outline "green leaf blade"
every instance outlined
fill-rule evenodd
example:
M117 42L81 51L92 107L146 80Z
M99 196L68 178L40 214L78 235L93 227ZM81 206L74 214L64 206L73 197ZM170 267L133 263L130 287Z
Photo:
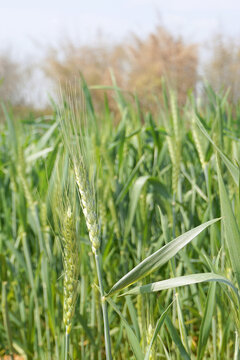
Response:
M217 168L219 188L220 194L221 212L223 217L223 221L225 232L226 246L228 250L230 259L232 266L233 271L236 276L239 288L240 286L240 232L232 208L230 201L227 194L218 163L217 164Z
M212 283L210 284L208 293L207 300L203 317L201 324L199 338L198 343L198 347L197 360L201 360L203 358L208 339L211 327L213 314L214 314L215 303L216 283Z
M122 321L126 331L129 342L136 359L139 360L144 360L144 356L143 354L138 340L137 337L133 331L125 318L112 300L113 299L107 298L107 300L110 305L117 313L120 317Z
M186 245L204 230L209 226L220 219L213 219L183 234L164 246L153 254L148 257L135 267L118 281L111 289L107 295L109 296L117 291L119 291L128 286L134 283L152 272L163 265L175 255Z
M131 295L135 295L148 293L152 293L173 288L194 284L205 282L217 281L218 282L224 283L232 288L238 297L238 290L229 280L222 276L217 274L211 273L200 273L198 274L194 274L182 276L156 282L142 286L136 287L128 291L121 295L122 296Z
M202 123L198 117L196 117L196 121L200 129L205 136L213 146L220 156L224 163L228 169L233 179L237 186L239 185L239 180L240 174L239 170L227 157L219 148L214 142L209 135L204 127Z

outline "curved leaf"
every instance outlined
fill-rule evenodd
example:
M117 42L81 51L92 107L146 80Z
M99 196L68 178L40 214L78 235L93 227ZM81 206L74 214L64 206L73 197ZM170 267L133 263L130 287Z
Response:
M196 116L196 121L200 129L205 136L214 147L216 151L217 151L228 169L231 174L233 179L237 186L239 186L239 180L240 174L239 170L227 157L219 148L210 137L199 118L199 117Z
M215 281L225 283L233 289L237 296L239 296L237 288L227 279L220 275L212 273L202 273L198 274L194 274L183 276L173 278L149 284L142 286L136 287L133 289L128 291L120 296L133 295L147 293L151 293L163 290L194 284L198 283L205 282Z
M130 207L128 215L128 220L125 229L125 237L129 234L134 218L134 217L136 210L138 201L143 187L150 177L149 175L145 176L142 176L138 178L134 184L131 194Z
M213 219L187 232L173 240L151 255L145 259L119 280L111 289L107 295L108 296L115 292L120 290L134 283L152 272L158 268L163 265L176 254L180 250L199 234L210 225L214 223L220 219Z
M125 229L125 238L129 235L136 211L139 198L141 194L142 189L147 182L149 182L156 186L157 185L158 186L158 190L161 195L165 197L169 196L168 195L166 187L160 182L158 178L147 175L146 176L142 176L137 179L134 184L131 192L130 199L130 207L128 215L128 220Z

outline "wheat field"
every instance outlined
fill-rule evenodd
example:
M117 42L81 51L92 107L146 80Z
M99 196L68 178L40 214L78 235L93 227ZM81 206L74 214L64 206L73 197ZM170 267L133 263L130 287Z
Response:
M177 360L184 359L240 360L239 342L240 236L239 160L240 156L240 106L229 101L226 94L217 94L209 87L205 88L203 97L197 98L190 94L184 105L178 105L178 94L163 86L162 97L154 100L158 110L152 114L142 109L141 103L135 94L128 95L115 85L110 87L101 110L95 111L91 97L91 91L105 91L104 87L90 90L85 82L79 84L80 91L71 90L62 95L60 103L53 103L53 114L36 118L31 114L21 119L12 115L10 106L1 104L5 123L1 124L0 145L0 225L0 293L1 300L0 323L0 358L45 359L164 359ZM109 106L108 95L115 104L114 112Z

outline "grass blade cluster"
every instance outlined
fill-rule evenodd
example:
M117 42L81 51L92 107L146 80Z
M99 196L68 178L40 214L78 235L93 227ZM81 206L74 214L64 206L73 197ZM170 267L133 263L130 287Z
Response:
M35 118L33 114L18 120L5 105L1 106L6 122L1 124L0 141L0 299L2 306L0 313L0 357L19 355L28 360L94 359L185 359L218 360L239 359L240 320L239 316L240 264L239 228L240 224L239 170L238 165L240 154L239 104L231 104L225 94L219 95L207 87L205 97L197 101L191 95L184 106L178 105L177 92L169 91L163 84L163 97L158 102L159 113L145 113L136 94L121 91L112 74L113 86L107 88L99 85L89 89L83 78L81 84L66 86L58 104L53 104L53 115ZM103 107L97 109L92 98L92 92L106 92Z

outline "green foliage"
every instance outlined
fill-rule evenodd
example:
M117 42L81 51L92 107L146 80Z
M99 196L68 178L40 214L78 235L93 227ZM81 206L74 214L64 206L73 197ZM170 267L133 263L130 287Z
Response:
M29 359L63 359L65 327L63 322L64 294L64 280L67 266L75 265L74 294L75 314L71 313L71 332L69 336L69 354L71 359L106 359L102 306L107 305L113 359L215 359L239 359L239 264L240 254L239 243L240 209L238 160L240 156L239 106L231 107L225 97L220 97L208 88L209 101L204 106L196 105L193 98L182 109L177 106L176 94L164 90L165 106L159 105L160 111L157 117L142 112L137 98L128 102L115 83L109 90L119 110L117 114L110 111L105 96L105 109L99 113L94 109L89 90L85 82L82 91L85 103L85 120L79 128L74 128L74 139L70 130L62 139L58 113L50 117L40 117L34 121L27 119L16 122L4 105L3 110L6 120L0 135L0 281L1 310L0 315L0 355L18 353ZM82 169L82 154L92 183L87 183L96 202L96 213L100 236L96 264L82 209L75 184L73 164ZM74 244L67 240L65 252L62 246L70 232L64 226L68 207L71 206L71 230L74 234ZM85 144L76 142L80 131ZM100 289L97 276L99 269L102 271ZM82 102L69 109L73 114ZM70 263L63 265L64 253ZM67 101L65 115L69 119ZM106 292L101 299L99 290ZM71 191L66 191L70 183Z

